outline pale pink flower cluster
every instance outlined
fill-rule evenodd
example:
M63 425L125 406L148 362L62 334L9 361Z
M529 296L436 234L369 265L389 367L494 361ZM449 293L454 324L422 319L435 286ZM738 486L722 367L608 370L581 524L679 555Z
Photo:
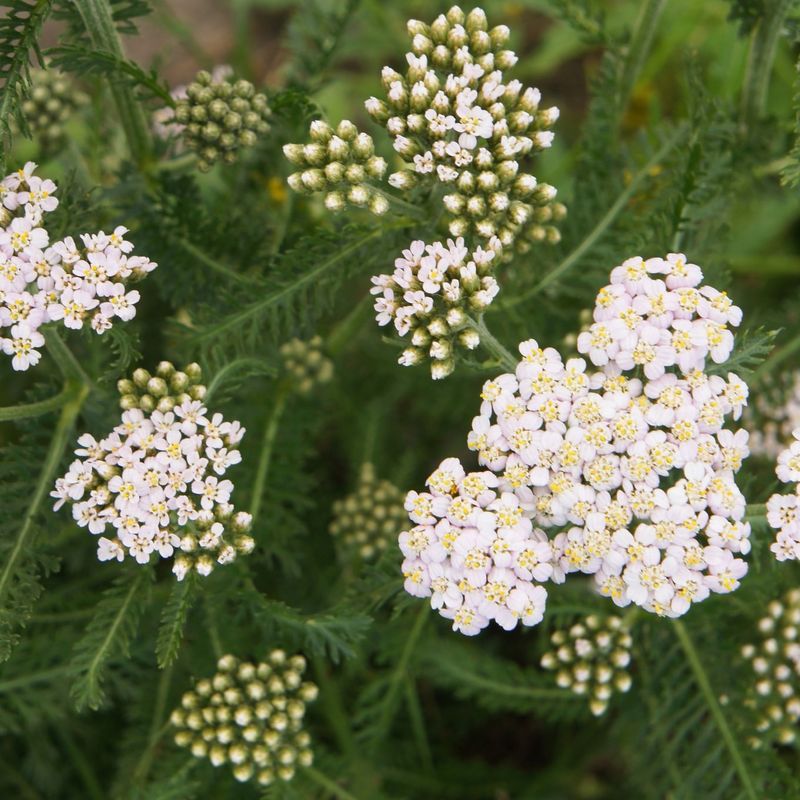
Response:
M537 580L560 580L569 573L592 574L599 591L621 607L633 603L660 615L678 617L711 594L735 591L748 566L740 556L750 552L750 525L745 519L746 502L734 479L749 451L747 431L725 429L728 419L738 420L748 399L747 385L731 371L726 378L704 372L705 358L680 365L672 361L651 374L626 362L625 371L610 359L599 372L589 372L582 357L563 361L559 353L529 340L519 345L522 358L513 374L504 374L483 384L481 412L473 421L468 443L488 472L479 473L492 495L517 508L526 530L549 533L540 543L552 549L548 575L535 576ZM647 308L637 303L639 322L629 330L644 341L651 326L661 321L660 306ZM416 581L406 548L406 588L416 594L431 595L432 567ZM661 262L662 275L671 283L670 263L681 278L687 270L683 256ZM451 486L441 492L425 502L446 504ZM435 546L423 563L438 564ZM800 481L800 445L798 441L795 471ZM416 496L411 493L407 504L412 520ZM709 289L699 296L715 299L721 295ZM606 289L600 291L599 306L605 308ZM703 278L693 266L691 280ZM617 308L618 317L627 318L626 309Z
M687 262L685 255L671 252L665 259L633 257L611 271L611 283L598 292L594 312L594 324L578 336L578 350L598 367L615 366L624 372L639 367L648 379L660 378L672 366L685 375L704 369L707 357L718 364L726 361L732 352L734 337L728 326L738 326L742 318L742 311L732 303L726 293L709 286L700 286L704 275L698 266Z
M779 561L800 559L800 426L793 431L793 442L778 455L776 473L780 481L793 486L794 492L787 495L776 493L769 498L767 505L767 518L769 525L777 531L775 542L769 547Z
M70 502L74 520L98 538L98 560L123 560L127 554L141 564L149 563L153 554L163 559L175 556L173 571L180 581L192 569L207 576L217 564L226 564L253 549L254 541L247 533L252 522L249 513L236 512L230 500L234 484L223 477L229 467L242 461L238 447L245 431L238 422L226 422L218 412L210 416L201 402L187 399L172 411L144 413L141 409L126 410L110 435L98 441L88 432L78 439L77 457L64 476L58 479L51 496L56 498L54 510Z
M554 553L545 533L535 528L514 493L500 490L498 477L492 472L465 472L458 458L445 459L427 481L428 492L409 492L404 505L414 526L400 534L399 542L404 558L402 566L406 591L417 597L430 597L431 606L453 623L453 629L468 635L475 635L493 620L505 630L512 630L519 622L528 626L537 624L543 617L547 594L539 582L564 576L554 564Z
M745 415L745 424L750 432L750 448L753 455L775 460L791 441L793 431L800 426L800 370L789 375L787 383L779 382L762 387L753 404L752 413Z
M43 216L57 208L58 202L53 195L57 187L52 181L34 176L35 164L29 161L24 168L5 177L0 184L0 224L0 264L0 329L9 329L10 336L0 336L0 348L11 357L14 370L25 370L39 362L44 339L38 328L49 322L60 321L66 328L81 329L86 321L100 335L111 327L115 319L127 321L135 316L139 291L128 291L127 284L142 277L158 266L147 258L130 255L134 246L123 238L128 229L120 225L109 236L103 232L81 235L82 245L77 245L71 236L50 245L48 231L42 226Z

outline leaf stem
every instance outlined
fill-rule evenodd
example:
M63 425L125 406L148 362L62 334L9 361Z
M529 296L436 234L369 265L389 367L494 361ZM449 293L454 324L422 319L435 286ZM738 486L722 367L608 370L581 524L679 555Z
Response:
M752 36L741 100L740 115L742 129L749 129L764 113L772 68L782 27L793 0L767 0L764 13Z
M685 133L685 127L681 126L671 138L667 140L649 161L639 170L608 211L596 225L576 247L553 269L544 276L538 284L512 298L495 305L498 310L510 309L538 294L557 279L561 277L581 259L604 234L614 222L629 200L652 171L678 143Z
M0 407L0 422L13 420L26 419L43 415L60 408L73 396L74 390L70 385L66 385L59 393L45 400L30 403L4 407Z
M151 139L145 115L130 86L122 82L109 79L109 86L128 144L132 158L141 168L149 159L151 148ZM124 59L123 49L114 22L109 3L105 0L72 0L83 21L92 44L97 50L109 52L120 60Z
M685 626L681 620L673 620L673 628L680 643L685 653L690 666L708 707L719 729L736 769L746 796L751 800L760 800L755 787L740 751L733 733L723 712L697 651Z
M270 375L275 375L275 368L264 359L252 356L247 356L232 361L228 363L219 370L208 384L204 401L208 407L210 399L230 374L235 372L243 367L250 365L259 369L257 374Z
M348 792L323 773L313 767L307 767L303 769L304 774L311 778L316 784L325 789L340 800L358 800L356 797Z
M186 239L179 238L174 241L190 255L196 259L202 264L218 274L238 283L254 286L261 284L260 279L239 272L217 261L201 249Z
M257 465L250 508L250 513L255 521L262 505L264 488L269 469L272 454L280 420L283 414L290 391L290 386L286 382L278 385L275 397L266 422L258 464Z
M45 344L57 367L67 381L71 381L83 384L87 389L91 387L92 381L83 369L80 363L61 337L56 328L47 329Z

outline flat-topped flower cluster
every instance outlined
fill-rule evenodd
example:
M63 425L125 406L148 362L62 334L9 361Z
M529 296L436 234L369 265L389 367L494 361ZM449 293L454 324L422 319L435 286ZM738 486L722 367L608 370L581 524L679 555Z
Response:
M56 481L54 510L70 502L74 520L99 538L97 554L100 561L121 560L128 556L145 565L153 558L174 558L173 572L180 581L192 570L205 577L218 565L228 564L254 548L254 541L248 534L252 518L245 512L236 512L230 501L234 486L230 480L224 478L228 468L242 461L238 447L245 431L239 423L225 421L220 413L211 414L201 402L206 388L199 384L199 367L191 378L165 362L159 369L163 376L152 377L143 370L137 370L131 383L142 391L138 408L130 399L137 396L125 385L122 419L107 437L97 440L87 432L78 439L77 457L64 476ZM159 396L158 408L153 408L153 396Z
M57 189L53 181L35 176L35 163L29 161L22 169L5 177L0 183L0 331L7 328L9 335L0 337L0 348L11 357L14 370L26 370L40 361L44 337L39 329L48 322L61 321L66 328L81 329L87 322L99 335L109 329L117 319L127 321L134 317L140 296L138 291L128 289L128 284L143 277L158 266L145 257L132 255L133 244L125 239L126 227L118 226L112 233L82 234L79 245L71 236L51 244L42 220L59 205L54 195Z
M800 426L793 431L793 441L781 451L777 458L776 475L781 482L792 486L793 492L789 494L774 493L769 499L767 505L767 520L771 527L777 531L775 540L770 548L779 561L800 559Z
M297 766L308 767L314 762L310 735L302 728L307 703L315 700L318 694L317 685L302 680L307 660L301 655L287 656L284 650L274 649L260 662L243 661L230 654L219 659L216 674L211 678L197 681L193 690L183 694L180 708L173 711L169 721L177 730L173 739L179 746L189 748L194 758L207 758L214 767L229 764L236 779L242 782L253 780L265 787L278 780L289 781L294 777Z
M747 431L725 429L727 419L739 419L748 395L746 384L732 372L725 378L705 372L706 358L722 362L730 353L733 338L725 323L738 324L741 314L721 292L700 285L702 273L679 253L664 259L630 259L612 272L612 284L599 292L593 327L578 343L603 370L591 373L581 357L564 362L558 352L529 340L519 345L522 358L513 374L503 374L483 385L481 412L473 421L468 443L488 472L468 474L447 459L428 481L429 492L409 494L406 506L415 527L401 536L407 590L428 597L441 614L458 620L455 628L474 634L494 619L507 628L516 624L511 611L530 623L541 617L546 592L536 586L537 611L507 605L527 581L560 581L574 571L593 575L599 591L621 606L633 603L659 615L678 616L713 592L726 593L736 589L748 566L739 556L749 552L750 525L744 520L746 501L735 482L735 474L748 454ZM534 540L538 571L529 577L516 571L516 556L529 550ZM602 327L613 331L604 347L592 345ZM483 553L472 568L464 561L476 544ZM466 479L482 488L465 492L462 485ZM507 599L501 612L491 598ZM443 471L452 478L442 483Z

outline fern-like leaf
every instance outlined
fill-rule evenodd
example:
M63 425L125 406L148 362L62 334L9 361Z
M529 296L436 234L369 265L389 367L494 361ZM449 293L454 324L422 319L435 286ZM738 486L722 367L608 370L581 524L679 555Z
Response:
M152 578L150 571L138 566L134 577L128 575L119 577L112 587L105 592L83 636L76 644L71 664L75 677L71 691L72 698L78 709L99 708L105 699L104 686L104 673L110 661L127 656L141 617L149 601L149 585Z
M163 669L173 663L178 656L187 619L197 595L197 586L196 573L192 572L181 583L176 583L164 608L158 633L156 647L156 654L159 667Z

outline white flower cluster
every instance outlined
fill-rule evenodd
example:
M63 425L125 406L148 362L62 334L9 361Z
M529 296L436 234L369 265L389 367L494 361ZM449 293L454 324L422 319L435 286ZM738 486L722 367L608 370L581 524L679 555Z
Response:
M684 364L658 350L659 368L650 359L628 359L624 352L642 352L640 345L655 346L659 331L681 331L680 318L665 310L674 272L680 278L687 271L685 257L672 255L666 260L630 260L611 275L638 270L638 288L621 293L630 306L614 308L617 318L633 320L628 338L618 340L601 372L589 373L583 358L569 359L565 365L558 352L529 340L518 346L522 357L514 374L504 374L484 384L480 414L474 419L467 443L490 473L482 473L488 486L517 506L527 528L546 529L553 538L546 541L553 551L552 580L574 572L594 575L599 590L621 607L633 603L659 615L678 616L711 594L735 591L748 566L739 556L749 552L750 525L744 520L746 501L735 482L735 474L748 454L747 431L724 429L727 417L738 419L747 400L747 385L732 372L726 378L705 373L706 324L719 324L708 316L701 317L703 336L692 339L695 350ZM709 315L704 300L729 318L736 316L713 289L704 287L697 293L697 310ZM717 361L730 352L732 341L710 355ZM607 310L608 287L599 293L598 309ZM692 282L703 277L692 266ZM649 297L651 305L638 302L636 298ZM429 513L427 525L439 524ZM423 570L420 586L428 588Z
M78 439L77 457L64 476L58 479L51 495L56 499L54 510L70 502L74 521L99 538L97 554L100 561L123 560L127 554L141 564L148 564L154 554L162 559L175 556L172 571L180 581L192 570L205 577L218 565L228 564L254 548L254 541L248 534L252 520L247 512L236 512L230 500L234 486L231 481L223 478L228 468L242 461L238 447L245 431L238 422L225 422L220 413L210 414L200 401L206 387L186 384L187 373L173 370L170 387L163 377L152 378L143 370L137 370L132 382L124 381L123 410L121 421L108 436L98 441L87 432ZM127 384L138 385L142 392L138 408L130 398L137 399ZM160 395L158 406L172 410L152 410L153 394ZM104 535L111 528L110 538Z
M309 395L314 388L330 382L333 378L334 370L333 363L324 353L322 347L323 343L321 337L315 336L307 341L296 338L284 343L280 349L283 368L290 378L296 391L303 395Z
M391 322L400 337L410 336L412 346L404 350L399 359L400 365L409 366L421 363L427 358L431 358L431 372L434 379L444 378L452 372L455 366L454 352L458 346L473 350L480 342L479 333L470 321L470 314L482 314L498 293L500 287L492 274L494 263L501 250L500 243L493 239L488 250L479 247L471 254L461 238L428 245L420 240L413 242L395 262L394 273L373 276L371 293L375 296L374 308L378 324L383 327Z
M181 707L172 712L170 722L177 730L173 740L181 747L189 748L194 758L207 758L215 768L230 763L234 777L243 783L254 778L260 786L270 785L276 780L289 781L294 777L297 765L308 768L313 762L310 735L302 728L307 703L315 700L319 691L314 683L301 681L307 662L302 655L288 657L284 651L276 649L263 661L255 664L226 655L219 659L217 673L210 679L198 680L193 690L183 694Z
M450 233L454 236L473 235L485 241L497 236L505 247L522 235L522 239L558 241L558 230L547 223L564 216L564 206L554 203L556 189L541 183L520 167L530 155L551 146L554 134L548 130L558 118L558 108L540 109L540 91L525 87L517 80L506 80L503 71L515 65L518 57L505 47L510 33L506 25L489 29L484 11L478 7L466 14L456 5L429 25L413 19L407 23L412 42L405 76L386 66L381 74L387 102L372 97L365 103L368 113L392 135L394 148L409 166L389 176L389 184L407 191L423 181L440 182L449 189L443 200Z
M794 492L787 495L775 493L769 498L767 505L767 519L770 526L777 531L775 542L769 547L779 561L800 559L800 426L793 431L793 441L778 456L776 470L776 474L781 482L794 486Z
M348 496L334 502L330 532L346 557L357 557L361 561L372 560L384 551L390 542L396 541L397 534L404 527L407 518L404 509L404 493L387 480L379 480L372 463L364 463L361 468L356 489Z
M755 401L744 417L745 424L750 433L750 444L751 454L774 461L792 440L792 434L795 429L800 428L800 369L789 374L788 381L784 382L776 375L777 386L772 382L767 386L761 386L761 391L755 396Z
M564 579L554 560L554 553L545 533L534 526L513 492L499 490L499 478L492 472L465 472L458 458L449 458L442 462L426 481L429 492L408 492L405 505L414 527L399 534L399 545L404 557L402 568L406 592L417 597L430 597L431 607L453 622L453 630L469 635L477 634L493 620L505 630L513 630L519 622L527 626L535 625L543 618L547 594L539 582Z
M757 715L756 734L748 740L755 750L773 743L784 745L795 744L797 737L797 727L800 720L800 697L797 692L800 681L800 641L798 636L800 623L800 590L794 589L787 593L782 602L774 601L768 605L768 614L759 621L758 629L762 637L760 643L744 645L741 652L744 659L750 662L755 674L755 683L747 697L746 704Z
M290 175L287 180L290 187L300 193L325 192L324 204L331 211L339 213L348 203L358 207L366 207L379 217L388 211L389 203L382 193L367 181L382 179L387 167L385 159L375 155L374 143L371 136L358 130L356 126L348 120L341 121L335 130L324 121L316 120L310 124L310 142L306 144L285 144L282 150L289 162L304 169Z
M629 669L632 638L622 619L615 615L604 617L589 615L583 623L577 623L565 631L556 629L551 636L551 643L555 649L545 654L540 661L543 668L556 671L555 681L559 687L569 689L575 694L588 697L590 710L596 717L604 714L614 691L625 693L630 689L632 681Z
M100 335L112 326L115 319L126 321L134 318L140 295L136 290L128 291L127 284L143 277L158 266L145 257L131 255L133 244L124 238L127 229L120 225L112 233L82 234L80 246L70 236L50 245L48 232L43 226L43 217L57 207L58 201L53 195L57 188L53 181L35 176L35 164L29 161L24 167L0 180L0 332L7 328L10 336L0 336L0 348L11 357L14 370L26 370L39 362L44 339L39 327L49 322L60 321L66 328L81 329L86 321Z

